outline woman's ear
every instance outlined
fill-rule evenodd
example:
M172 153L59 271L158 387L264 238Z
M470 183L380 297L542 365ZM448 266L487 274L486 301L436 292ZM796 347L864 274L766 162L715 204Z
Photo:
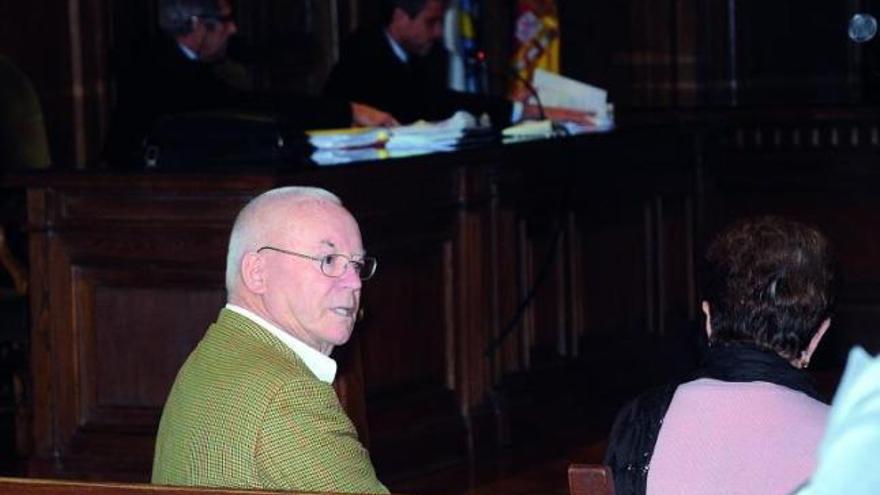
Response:
M701 308L705 316L705 329L708 339L711 340L712 332L711 318L710 307L708 301L702 301Z

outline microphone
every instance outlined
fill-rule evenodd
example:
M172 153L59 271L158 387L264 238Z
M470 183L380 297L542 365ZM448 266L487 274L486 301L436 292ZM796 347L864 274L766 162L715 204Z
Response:
M505 70L505 75L511 76L521 83L526 89L534 100L539 112L539 116L541 120L546 120L545 110L540 97L535 87L517 71L505 64L504 66ZM482 50L477 53L477 58L481 63L485 63L485 54Z
M522 84L533 98L538 109L540 120L547 120L546 114L540 97L535 87L517 71L505 64L504 66L504 71L500 75L507 77L513 77ZM484 67L486 66L486 55L484 51L480 50L475 53L473 58L476 63Z
M865 43L873 39L877 32L878 23L875 17L869 14L859 13L853 15L848 24L848 36L854 43Z

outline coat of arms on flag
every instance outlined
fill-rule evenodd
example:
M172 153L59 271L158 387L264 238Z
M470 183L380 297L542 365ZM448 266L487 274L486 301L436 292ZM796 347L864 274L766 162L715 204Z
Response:
M517 10L514 33L514 49L511 63L513 69L524 80L531 81L535 68L541 68L550 72L558 73L560 68L559 59L559 23L555 0L518 0ZM510 94L513 99L521 100L528 95L528 91L520 80L514 80L512 84Z

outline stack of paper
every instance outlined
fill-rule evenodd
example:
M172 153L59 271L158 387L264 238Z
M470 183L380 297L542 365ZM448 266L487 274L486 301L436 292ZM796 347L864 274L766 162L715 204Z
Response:
M606 90L537 68L534 73L532 83L544 107L561 107L586 110L594 113L596 120L596 130L604 130L613 126L613 116L609 115ZM579 131L576 127L570 130Z
M553 126L551 120L537 120L533 121L524 121L512 126L506 128L501 132L506 141L511 141L547 138L553 136L554 132Z
M390 136L386 144L388 149L416 149L439 150L452 150L464 134L465 129L476 127L477 123L475 118L467 112L460 111L444 121L434 122L419 121L410 125L397 127L390 129Z
M381 146L389 140L389 131L385 128L352 128L350 129L340 129L318 130L308 131L309 141L315 148L328 150L357 148Z
M404 157L430 153L435 150L423 149L391 149L371 147L363 148L337 149L318 149L310 157L315 164L323 166L344 164L355 162L381 160L391 158L400 158Z

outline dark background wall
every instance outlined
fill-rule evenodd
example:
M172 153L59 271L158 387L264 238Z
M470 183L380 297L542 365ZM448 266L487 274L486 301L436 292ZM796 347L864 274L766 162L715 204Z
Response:
M875 12L879 2L867 0L823 0L767 2L752 0L635 0L612 2L593 0L557 0L561 23L563 73L607 88L618 109L675 109L830 104L859 105L877 100L880 81L877 40L860 46L846 38L846 22L855 11ZM113 106L114 59L127 55L132 45L157 36L154 2L111 0L26 1L0 4L0 51L13 59L35 82L45 108L54 162L61 167L86 168L95 164ZM258 85L317 92L337 55L339 43L357 25L375 21L377 0L240 0L235 9L241 32L231 51L255 72ZM481 35L492 67L492 91L501 92L506 85L501 68L510 52L512 14L516 5L512 0L484 0Z

